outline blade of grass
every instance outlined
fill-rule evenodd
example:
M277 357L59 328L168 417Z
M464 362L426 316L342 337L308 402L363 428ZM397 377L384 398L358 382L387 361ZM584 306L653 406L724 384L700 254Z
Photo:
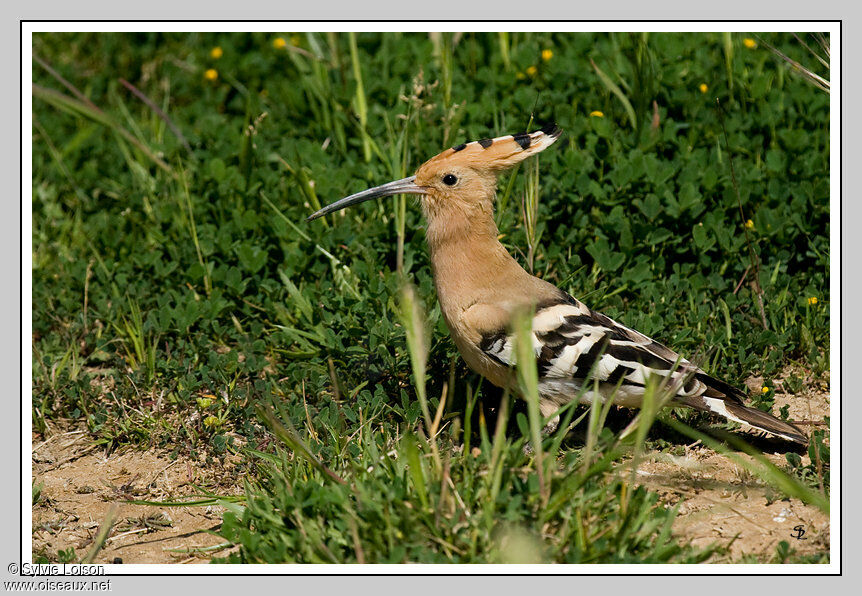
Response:
M103 547L113 527L116 520L118 509L117 504L112 504L101 523L93 541L93 545L84 557L81 559L81 563L91 563Z
M524 226L527 244L527 263L529 272L533 274L535 254L541 234L537 233L537 226L539 202L539 161L537 157L530 168L528 173L526 187L521 207Z
M87 202L87 197L78 185L73 178L71 173L65 164L63 157L52 141L50 137L34 114L33 120L33 124L48 147L51 155L61 172L67 180L74 190L82 204Z
M186 501L176 500L157 501L149 500L128 500L122 502L133 505L141 505L157 507L201 507L219 504L225 502L244 502L246 497L241 495L239 496L219 496L202 499L195 499Z
M733 55L733 51L732 34L729 32L724 32L722 35L726 72L728 83L728 88L732 99L733 97L733 71L732 67Z
M402 289L399 317L404 328L417 397L419 399L425 422L425 427L429 435L428 440L437 470L443 469L441 463L435 437L432 431L434 424L428 404L425 379L427 363L427 343L423 317L412 285L406 283Z
M774 54L789 64L792 70L802 76L812 84L826 93L830 93L831 86L829 81L810 70L797 61L791 58L767 42L758 37L759 40Z
M193 152L191 147L186 138L165 112L160 108L142 92L137 87L121 77L119 81L163 120L173 133L183 145L193 160L197 160Z
M428 492L425 476L418 446L418 438L410 432L404 436L401 443L403 452L409 468L409 473L420 500L423 507L427 509L429 505Z
M553 440L550 445L549 450L550 454L559 452L562 443L568 433L584 420L589 413L589 409L585 410L577 419L572 422L572 419L579 403L579 399L574 399L557 411L556 416L563 416L558 427Z
M257 404L255 410L260 419L265 422L272 432L290 449L305 459L316 469L339 484L347 485L346 481L326 466L312 453L299 436L288 419L284 424L277 418L272 410L265 406Z
M620 441L629 434L629 430L634 426L634 447L631 465L631 477L628 485L623 484L623 488L627 490L621 500L622 510L626 511L629 501L630 493L627 486L636 486L636 477L640 462L645 449L645 444L648 432L654 423L658 413L670 400L675 392L669 386L667 378L659 380L657 376L649 376L640 410L636 418L619 436Z
M539 406L538 373L535 354L533 350L532 312L522 312L516 318L515 326L516 332L517 372L520 387L528 406L528 415L531 443L536 461L536 466L541 500L543 506L548 502L549 493L544 476L544 460L541 435L542 427L542 417Z
M295 168L280 155L276 153L271 154L285 167L299 187L301 191L311 206L315 211L319 210L321 206L314 187L305 170L301 167ZM320 219L328 229L329 225L328 221L325 217ZM333 218L336 216L333 213Z
M509 179L502 194L499 195L498 200L497 219L499 224L506 210L510 195L512 194L516 180L517 180L519 171L521 164L519 163L513 168L509 174Z
M829 69L831 64L821 57L801 38L795 33L792 33L793 37L815 57L820 64Z
M75 115L81 115L112 129L137 148L159 167L177 179L177 174L149 148L102 110L52 89L33 84L32 88L34 96L68 113Z
M498 32L498 39L501 57L506 71L511 70L511 65L509 49L509 36L508 32Z
M54 70L49 64L34 54L33 59L49 73L53 78L59 82L77 97L82 102L86 104L94 110L98 112L102 112L96 105L71 83Z
M630 102L619 86L614 83L595 63L591 58L590 62L600 79L607 89L613 93L621 102L627 114L633 129L637 131L637 120L635 112Z
M190 232L195 248L198 261L203 269L203 273L204 285L207 296L211 296L212 286L208 265L204 260L197 233L194 216L193 206L191 201L189 188L184 169L181 165L179 169L183 192L188 212L189 226Z
M727 341L730 343L732 339L732 331L731 318L728 306L724 300L720 298L718 298L719 305L723 314L725 324Z
M368 113L366 100L362 77L361 67L358 54L358 50L355 32L349 32L348 36L352 67L356 85L355 101L360 125L360 131L362 138L363 153L365 162L371 162L371 149L369 141L369 136L367 132L367 117Z
M500 407L493 443L489 467L488 482L490 485L489 493L490 497L485 503L489 506L485 509L489 514L489 521L492 519L493 513L496 509L496 502L499 492L502 475L504 459L503 455L503 449L506 443L506 438L505 433L507 425L510 402L510 397L507 390L501 400Z
M471 384L468 383L466 390L466 401L464 417L464 433L462 455L464 461L469 456L471 449L472 421L472 414L475 408L478 396L478 390L474 391Z

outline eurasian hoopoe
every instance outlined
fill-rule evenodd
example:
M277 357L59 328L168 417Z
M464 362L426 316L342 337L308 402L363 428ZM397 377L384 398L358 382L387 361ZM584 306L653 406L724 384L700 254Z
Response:
M461 144L446 150L424 163L413 176L392 182L346 197L327 206L308 217L308 221L363 201L396 194L418 194L427 223L426 236L441 310L454 342L468 366L496 385L516 390L513 320L524 309L532 309L532 340L538 367L541 415L549 418L563 405L578 397L582 403L592 403L596 388L602 401L612 397L616 405L638 408L646 390L648 377L656 374L673 396L669 405L681 405L712 413L785 439L806 445L808 439L796 426L744 405L744 394L736 388L709 375L663 345L591 309L562 290L526 272L501 244L492 212L498 174L553 144L562 132L555 124L540 130Z

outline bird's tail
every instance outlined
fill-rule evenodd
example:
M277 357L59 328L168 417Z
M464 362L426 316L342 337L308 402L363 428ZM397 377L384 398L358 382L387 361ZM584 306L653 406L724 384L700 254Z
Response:
M728 384L703 373L697 373L696 378L707 386L706 392L699 396L690 396L683 399L684 404L699 410L711 412L760 431L803 445L807 445L808 440L805 434L796 426L757 409L746 406L743 401L744 394L739 390Z

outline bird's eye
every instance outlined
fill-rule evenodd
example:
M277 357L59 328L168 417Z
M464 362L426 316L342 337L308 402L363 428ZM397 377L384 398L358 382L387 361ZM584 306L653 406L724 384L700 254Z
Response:
M446 174L442 179L445 184L451 186L453 186L457 181L458 180L456 176L452 174Z

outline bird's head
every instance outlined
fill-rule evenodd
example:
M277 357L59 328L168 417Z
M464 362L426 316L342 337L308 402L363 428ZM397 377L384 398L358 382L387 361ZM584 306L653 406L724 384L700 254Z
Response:
M525 159L542 151L555 142L562 132L560 128L552 124L534 132L511 135L465 143L445 150L420 166L414 175L354 194L326 206L310 216L309 221L352 205L372 199L399 194L420 194L423 209L429 219L442 211L451 212L455 211L467 214L476 208L490 209L490 202L494 195L498 175Z

